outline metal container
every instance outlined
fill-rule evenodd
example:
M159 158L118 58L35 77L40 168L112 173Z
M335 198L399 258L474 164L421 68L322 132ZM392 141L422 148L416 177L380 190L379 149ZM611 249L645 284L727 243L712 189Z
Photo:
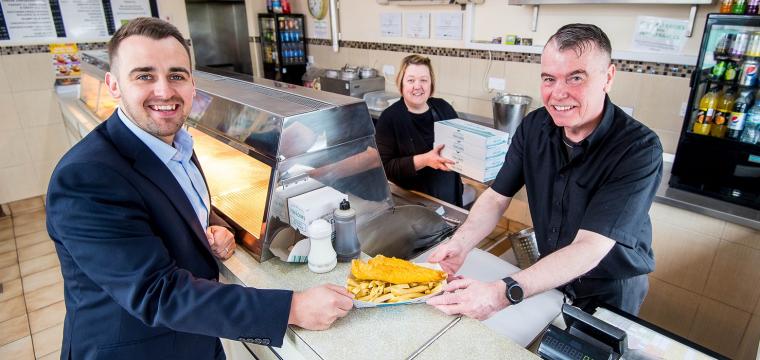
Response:
M529 107L532 101L531 97L523 95L505 94L492 98L493 107L494 127L498 130L507 132L511 138L522 120L528 107Z
M378 76L378 73L376 69L369 67L363 67L361 68L360 69L360 76L362 79L371 78Z
M518 263L518 267L524 269L532 265L539 259L540 255L535 235L533 228L528 228L513 234L509 238L512 244L512 248Z
M339 78L340 76L340 72L339 70L329 69L327 70L326 70L324 75L329 78Z

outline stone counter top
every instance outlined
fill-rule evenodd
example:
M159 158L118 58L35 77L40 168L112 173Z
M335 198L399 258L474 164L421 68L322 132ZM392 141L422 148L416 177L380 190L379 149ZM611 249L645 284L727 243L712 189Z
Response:
M325 331L311 331L291 326L285 340L294 342L294 346L305 359L363 359L367 358L404 359L410 356L455 319L425 304L417 304L365 309L354 309L345 317L335 322L331 328ZM312 274L305 264L286 263L276 258L259 264L246 250L239 248L231 258L220 264L221 274L231 282L258 288L284 288L298 291L324 283L343 285L350 270L349 263L341 263L331 272L324 274ZM499 335L478 321L467 319L462 319L429 347L421 352L417 358L437 359L444 358L471 358L494 359L498 358L527 359L537 357L513 342Z

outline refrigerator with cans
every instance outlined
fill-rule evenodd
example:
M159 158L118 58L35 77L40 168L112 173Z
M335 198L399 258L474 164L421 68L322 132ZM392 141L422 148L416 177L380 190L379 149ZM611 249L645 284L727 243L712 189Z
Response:
M307 43L305 35L305 22L302 14L268 14L258 14L258 21L261 47L262 67L264 77L270 79L298 85L302 85L302 77L306 70L307 60Z
M690 81L691 90L672 169L669 186L697 193L751 208L760 209L760 100L758 76L760 53L760 15L708 14L696 67Z

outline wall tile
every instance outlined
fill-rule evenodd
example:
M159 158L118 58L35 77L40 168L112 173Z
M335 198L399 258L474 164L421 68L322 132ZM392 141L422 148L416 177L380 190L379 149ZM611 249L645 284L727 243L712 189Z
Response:
M60 108L53 90L36 90L34 91L22 91L13 93L13 98L16 104L16 108L22 127L29 128L52 124L62 124L63 120Z
M23 296L17 296L7 300L0 303L0 322L1 322L26 314L25 304Z
M436 73L438 76L436 77L437 89L446 93L462 96L469 96L469 84L467 80L470 75L470 63L469 59L449 57L439 57L441 63L437 67Z
M750 247L756 249L760 249L760 231L753 230L753 229L727 222L721 238L728 241Z
M688 336L691 325L694 320L699 303L699 295L659 280L650 276L650 289L642 305L639 317L676 334L684 337Z
M6 75L4 67L3 68L2 63L0 60L0 96L11 92L10 84Z
M632 107L634 108L634 118L636 118L638 113L636 106L638 102L640 94L640 89L644 80L645 75L628 72L618 71L615 76L612 87L609 93L609 97L613 103L619 106Z
M758 344L760 341L760 316L754 314L750 320L750 321L739 348L738 354L736 357L737 360L756 360L758 357Z
M0 323L0 346L13 342L29 335L30 334L27 315L26 314L13 318Z
M3 346L0 346L0 358L4 359L25 360L34 360L35 358L32 343L31 336L27 336L23 338L15 341Z
M346 63L351 65L355 67L364 66L372 66L376 60L370 56L371 50L350 48L344 48L340 51L346 51Z
M66 312L65 302L61 301L38 310L29 313L29 319L31 332L36 333L56 325L63 323Z
M31 161L31 157L28 150L24 139L25 135L24 131L19 129L20 130L14 130L0 131L0 168L4 168L14 166L20 166Z
M709 236L683 229L654 218L653 223L653 249L655 257L656 269L650 276L699 294L701 294L709 274L713 259L717 251L720 240Z
M440 92L436 90L435 96L443 99L447 101L456 111L461 112L466 112L469 107L469 98L462 96Z
M11 93L6 93L0 92L0 109L2 109L3 114L0 118L0 132L19 129L21 128L21 124L18 117L16 107L15 101Z
M52 160L58 161L71 146L66 136L65 129L62 123L25 129L25 136L27 144L32 161L37 162Z
M755 305L760 297L760 288L756 285L760 283L760 272L757 267L760 262L760 250L753 249L729 242L723 241L720 245L712 266L704 291L705 294L723 302L748 312L752 312Z
M506 83L506 92L509 93L526 95L532 97L532 102L529 108L534 109L543 106L540 94L540 64L525 63L513 62L509 61L504 63L506 67L504 71Z
M474 98L470 98L469 101L468 107L466 112L468 113L486 117L493 118L493 106L491 101L478 99Z
M728 357L733 358L737 355L739 346L750 318L750 314L713 300L706 298L702 298L700 304L695 320L690 330L689 339L708 348Z
M42 54L28 54L8 55L0 57L0 62L2 64L12 92L35 90L53 89L54 77L52 63L52 59L47 52Z
M723 233L724 221L689 211L658 203L653 203L650 209L650 213L652 219L672 224L681 228L715 238L720 238Z
M680 132L676 132L654 128L652 130L657 134L663 147L663 152L671 154L675 154L677 150L678 143L680 135Z
M0 203L4 203L36 196L41 195L39 178L32 164L27 163L22 165L14 166L6 168L0 168L0 184L4 184L0 188Z
M469 80L469 97L484 100L489 100L495 96L497 92L488 92L488 77L505 79L505 65L503 61L491 60L471 59L470 62L471 66Z
M638 103L635 107L636 118L651 128L655 128L677 132L680 132L683 118L679 113L682 103L688 101L689 89L689 79L666 76L654 75L646 75L641 84L638 99Z
M58 155L46 160L40 161L33 164L36 172L38 175L40 183L40 194L46 194L51 176L53 171L58 163L60 159L65 153L65 151ZM68 151L68 144L66 149Z

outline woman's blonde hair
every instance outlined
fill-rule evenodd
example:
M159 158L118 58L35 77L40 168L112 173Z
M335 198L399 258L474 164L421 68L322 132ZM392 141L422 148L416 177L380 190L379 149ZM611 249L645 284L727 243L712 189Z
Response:
M430 58L418 54L414 54L405 57L401 63L400 69L396 77L396 84L399 91L403 93L403 78L406 71L409 65L424 65L429 69L431 86L430 95L431 97L433 95L435 88L435 77Z

